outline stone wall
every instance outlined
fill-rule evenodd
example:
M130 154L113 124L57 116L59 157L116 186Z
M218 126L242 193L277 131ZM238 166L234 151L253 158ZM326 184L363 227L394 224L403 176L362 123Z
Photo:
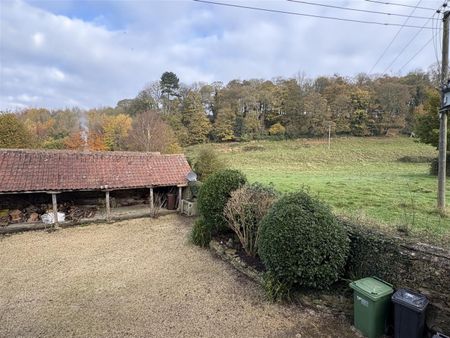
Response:
M346 220L342 220L351 240L350 253L346 268L346 272L342 282L336 284L336 286L327 291L311 292L303 289L299 294L299 301L305 305L322 306L345 313L351 317L353 310L351 292L347 282L369 276L376 276L394 285L395 289L406 288L414 290L426 295L430 302L427 313L427 326L431 329L450 334L450 251L429 245L410 242L403 238L397 238ZM263 283L263 275L243 262L234 249L230 249L226 245L214 240L210 244L210 248L219 256L252 279L261 284Z
M342 220L348 231L351 242L351 248L350 255L346 269L347 277L352 280L369 276L377 276L390 283L396 288L408 288L426 295L430 302L427 314L427 324L429 328L442 330L450 334L450 251L429 245L411 243L404 239L393 237L348 221Z

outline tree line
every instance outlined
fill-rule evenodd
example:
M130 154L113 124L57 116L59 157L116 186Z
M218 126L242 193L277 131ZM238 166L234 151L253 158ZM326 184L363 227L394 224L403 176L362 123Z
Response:
M41 108L28 108L13 114L4 112L0 117L0 147L66 149L157 151L168 153L180 152L182 146L211 142L244 141L266 138L322 137L330 132L334 135L365 136L380 136L392 133L415 134L425 142L437 145L439 94L438 85L438 74L431 69L427 72L416 71L403 76L384 76L372 77L362 74L349 78L337 75L310 79L301 74L290 78L233 80L225 84L221 82L182 84L174 72L165 72L160 79L149 84L133 98L120 100L115 107L105 107L86 110L75 108L56 110Z

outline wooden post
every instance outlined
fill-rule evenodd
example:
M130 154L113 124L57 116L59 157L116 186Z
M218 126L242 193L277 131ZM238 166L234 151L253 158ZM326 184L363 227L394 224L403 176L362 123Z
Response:
M110 193L108 189L105 193L106 203L106 221L109 222L111 218L110 211Z
M328 150L330 150L331 146L331 123L330 121L328 128Z
M181 209L182 193L182 187L180 186L181 187L177 187L179 188L178 195L178 206L177 210L181 212L182 211Z
M446 210L446 164L447 160L446 156L447 148L447 111L441 111L440 114L439 145L438 170L438 190L437 207L442 214L445 214ZM441 76L441 86L446 86L448 79L448 70L449 36L449 23L450 11L445 11L443 19L442 65ZM441 98L441 107L443 106L444 100L444 94L442 91Z
M53 209L54 223L54 227L57 228L59 227L58 216L57 200L56 193L52 193L52 201Z
M150 212L152 217L153 217L154 207L154 194L152 186L150 189L149 203L150 205Z

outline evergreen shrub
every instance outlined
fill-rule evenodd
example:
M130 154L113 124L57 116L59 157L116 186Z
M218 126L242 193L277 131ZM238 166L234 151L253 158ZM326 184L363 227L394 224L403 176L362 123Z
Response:
M199 193L197 202L200 215L204 217L205 222L210 228L213 234L215 234L227 231L227 222L223 214L224 208L230 196L231 192L239 188L246 183L246 178L239 170L226 169L214 173L208 177L202 186Z
M349 251L349 241L344 227L331 212L328 206L304 192L296 192L284 196L275 203L262 221L260 227L258 246L258 252L261 259L270 274L290 288L300 286L321 289L326 288L337 281L343 271Z

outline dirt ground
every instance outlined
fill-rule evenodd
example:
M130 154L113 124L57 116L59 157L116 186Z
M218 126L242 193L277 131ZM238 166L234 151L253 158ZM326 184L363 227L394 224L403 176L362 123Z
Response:
M292 305L272 304L266 301L260 287L244 277L206 250L198 248L189 243L188 234L191 226L190 221L177 215L168 215L155 220L143 219L62 229L51 233L39 231L0 237L0 337L121 337L125 336L180 337L353 337L357 336L345 320Z

